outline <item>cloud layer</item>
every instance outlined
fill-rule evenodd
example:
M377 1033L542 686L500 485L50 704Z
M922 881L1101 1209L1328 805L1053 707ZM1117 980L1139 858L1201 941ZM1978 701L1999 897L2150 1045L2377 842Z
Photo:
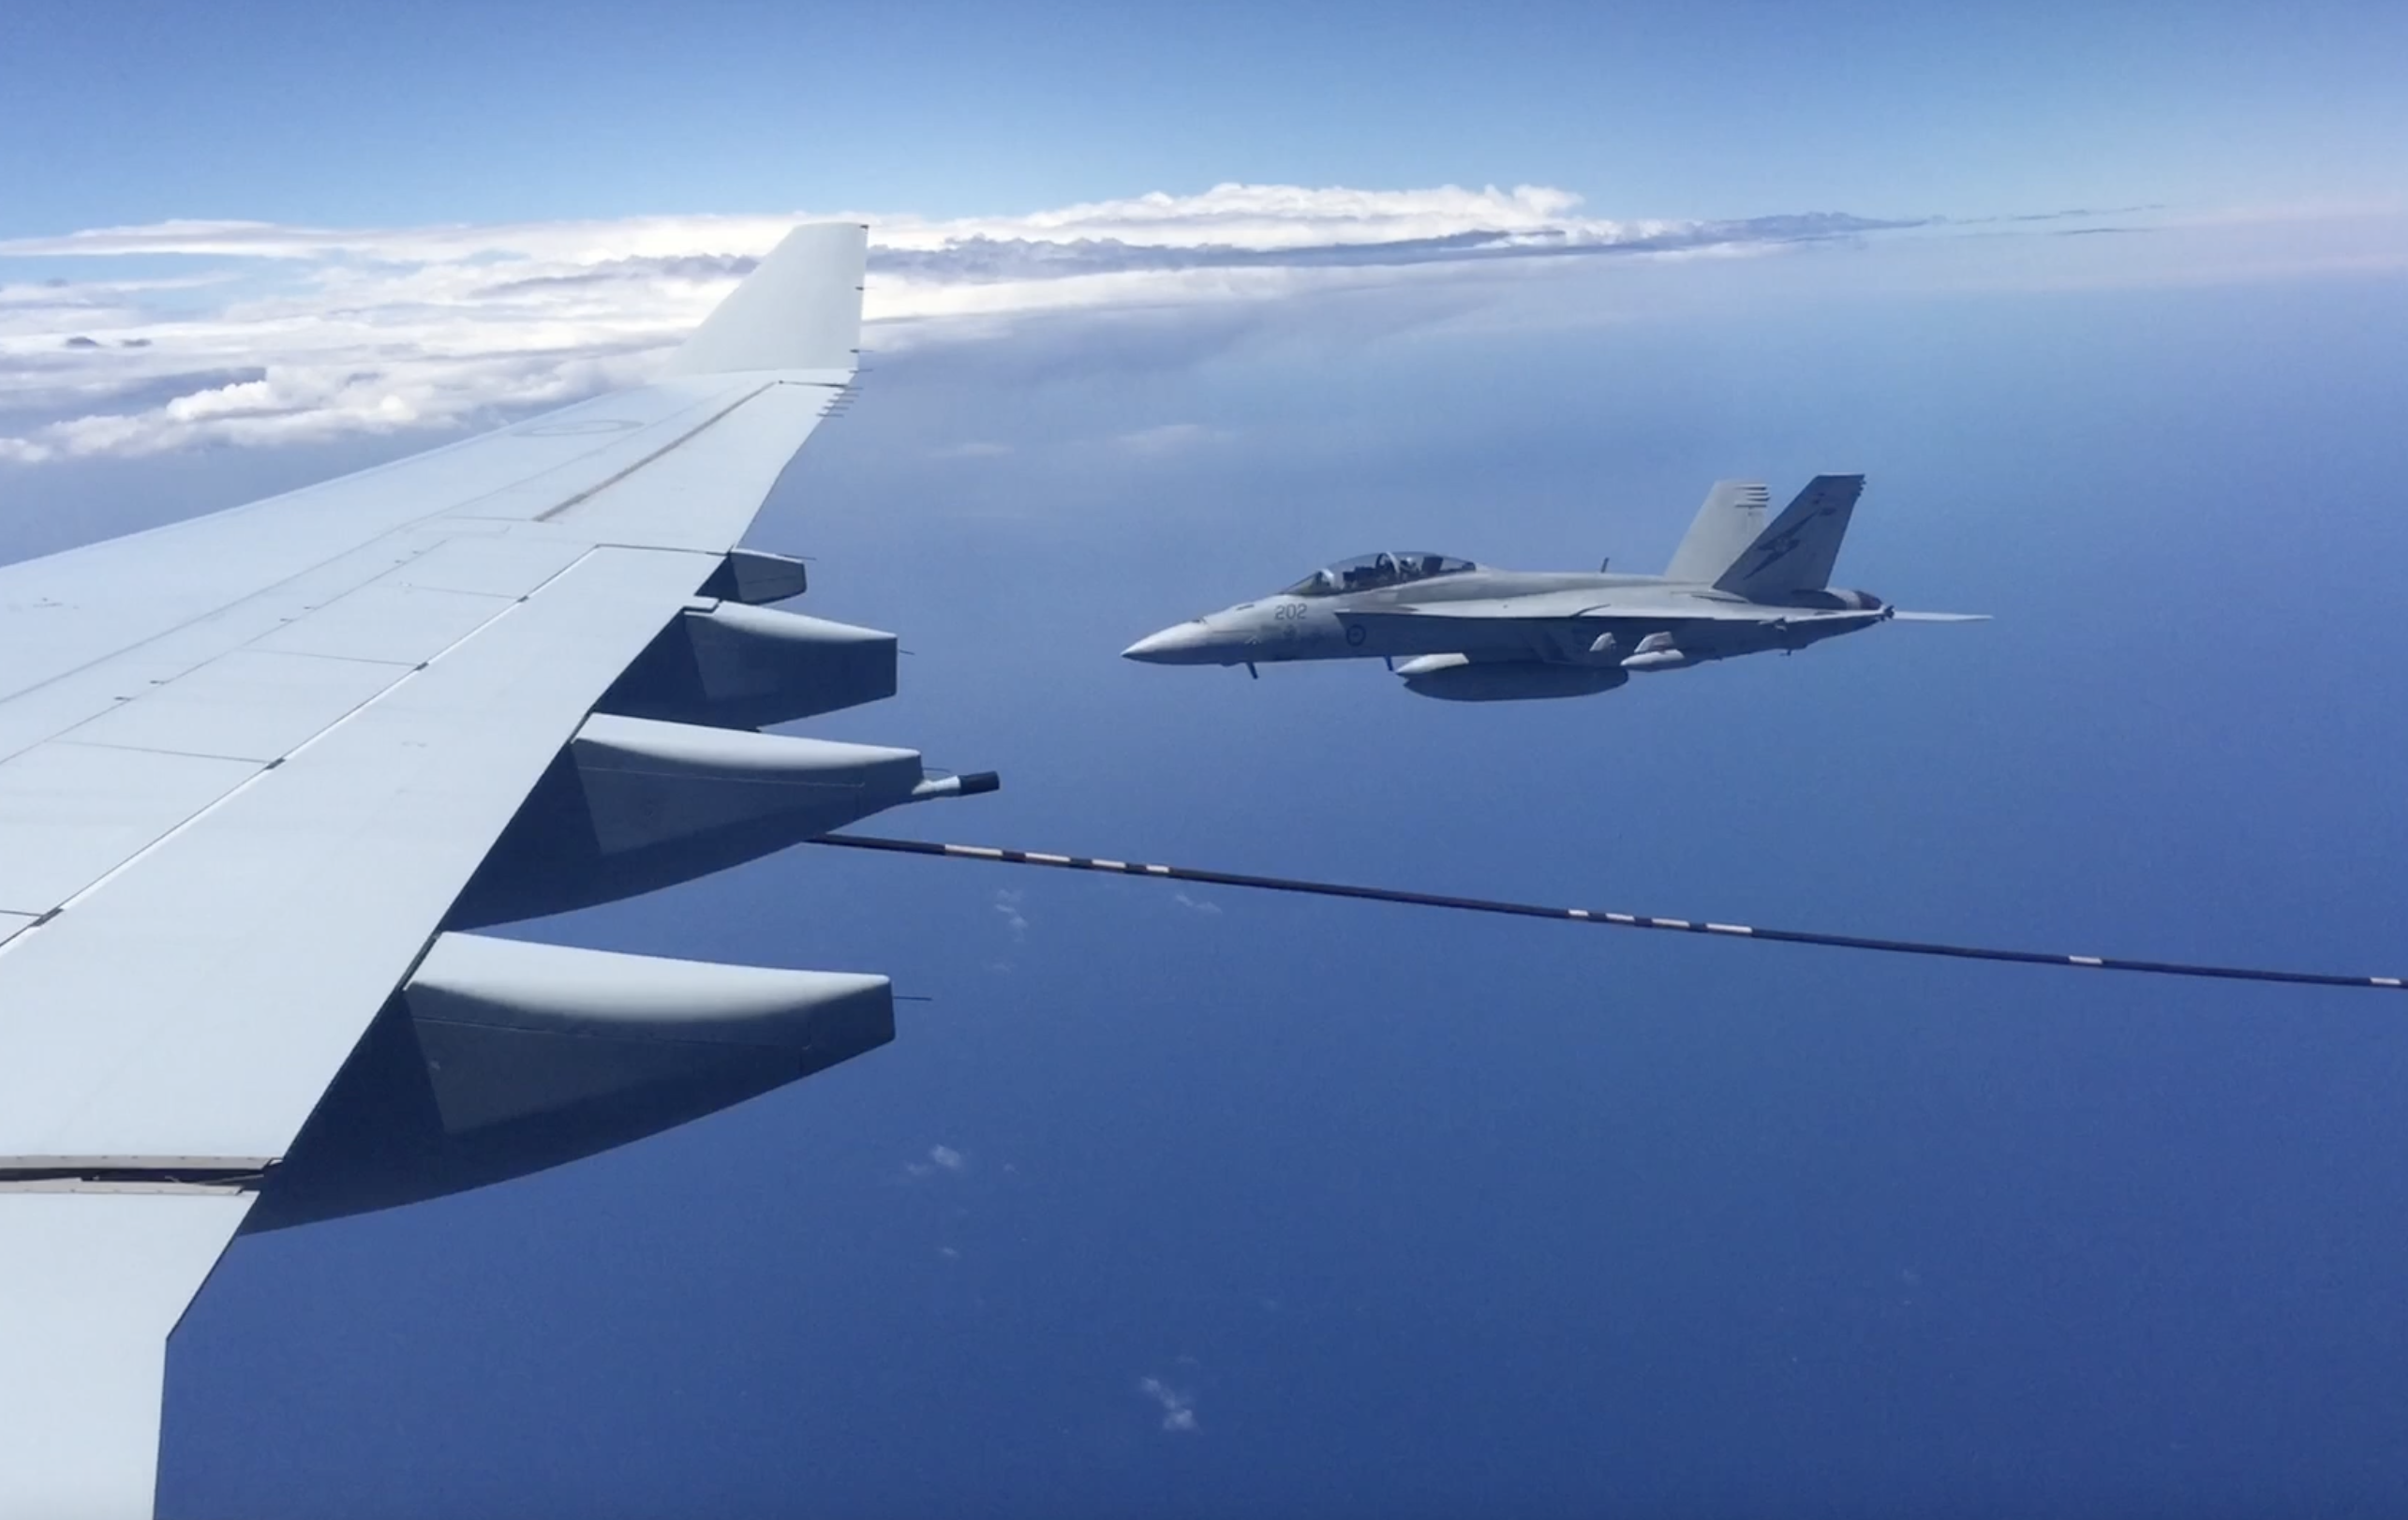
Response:
M797 216L691 216L357 231L192 220L0 242L0 461L151 453L201 444L260 445L466 424L639 381L658 354L695 324ZM1821 213L1721 221L1610 220L1582 216L1577 196L1545 187L1384 191L1227 184L1194 196L1155 194L1008 216L940 220L840 212L871 224L870 344L891 348L951 331L1052 311L1167 307L1277 298L1348 282L1449 278L1497 261L1761 251L1926 226Z

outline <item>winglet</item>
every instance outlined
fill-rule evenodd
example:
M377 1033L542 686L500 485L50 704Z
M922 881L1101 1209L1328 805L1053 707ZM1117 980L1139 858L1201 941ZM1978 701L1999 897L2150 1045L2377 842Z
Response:
M816 223L795 227L720 305L672 356L663 373L672 376L776 369L852 370L856 368L866 258L867 227L852 223Z

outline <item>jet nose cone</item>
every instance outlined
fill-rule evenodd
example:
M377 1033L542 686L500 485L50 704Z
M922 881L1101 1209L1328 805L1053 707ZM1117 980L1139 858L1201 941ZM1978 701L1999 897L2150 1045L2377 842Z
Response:
M1140 639L1122 651L1122 658L1143 663L1195 663L1199 657L1199 649L1210 633L1202 620L1198 619L1165 629Z

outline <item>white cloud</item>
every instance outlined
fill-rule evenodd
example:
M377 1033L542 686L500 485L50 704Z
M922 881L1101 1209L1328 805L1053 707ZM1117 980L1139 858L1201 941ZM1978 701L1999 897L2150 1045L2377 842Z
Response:
M906 1161L902 1167L903 1173L909 1178L924 1178L935 1175L939 1171L960 1173L967 1170L968 1160L963 1152L940 1143L930 1147L924 1160Z
M1175 903L1201 916L1219 916L1224 910L1215 902L1209 900L1194 898L1182 891L1175 891L1171 898Z
M1142 456L1158 456L1181 453L1198 447L1226 441L1234 435L1190 421L1147 427L1117 435L1111 441L1124 452Z
M838 209L811 213L815 217L864 221L880 248L974 259L996 245L1028 243L1069 249L1107 242L1149 248L1297 249L1433 239L1477 231L1506 237L1574 237L1601 241L1656 235L1697 224L1667 220L1613 221L1577 216L1578 195L1545 186L1386 190L1224 184L1198 194L1151 193L1019 215L942 219ZM527 261L551 273L594 269L613 261L763 254L798 216L690 215L471 226L459 224L392 229L325 229L257 222L186 220L0 241L0 258L190 254L294 261L342 259L404 265L475 265L493 273Z
M1023 895L1019 890L997 889L992 906L995 912L1003 916L1015 941L1024 940L1029 927L1029 921L1019 909Z
M1140 1393L1153 1399L1162 1408L1161 1429L1171 1432L1197 1432L1199 1428L1194 1408L1192 1394L1174 1389L1159 1378L1150 1376L1141 1379L1137 1386Z
M478 226L337 229L197 219L0 241L0 458L30 461L83 455L153 453L206 443L262 446L364 433L458 426L635 382L802 214L792 216L669 216ZM1722 221L1623 220L1583 216L1578 196L1548 186L1400 189L1222 185L1195 195L1151 194L1008 216L944 219L838 211L871 225L869 347L891 349L1072 309L1141 312L1270 300L1370 281L1446 281L1505 261L1599 256L1687 257L1854 238L1925 225L1818 214ZM1190 447L1212 436L1186 423L1120 440L1137 452ZM139 261L141 278L68 278L111 257ZM964 458L1002 446L972 440L954 448Z

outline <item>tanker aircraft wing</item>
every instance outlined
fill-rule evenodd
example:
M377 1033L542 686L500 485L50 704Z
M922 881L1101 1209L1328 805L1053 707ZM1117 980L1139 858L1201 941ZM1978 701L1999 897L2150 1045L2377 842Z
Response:
M601 954L459 931L668 885L916 797L986 789L991 778L928 779L916 753L761 734L756 727L892 693L893 636L759 607L804 589L799 561L734 547L789 460L854 380L866 232L854 224L796 228L691 337L658 380L365 472L230 511L0 569L0 1515L74 1517L151 1513L166 1338L233 1234L437 1196L604 1148L777 1085L892 1037L885 978Z

